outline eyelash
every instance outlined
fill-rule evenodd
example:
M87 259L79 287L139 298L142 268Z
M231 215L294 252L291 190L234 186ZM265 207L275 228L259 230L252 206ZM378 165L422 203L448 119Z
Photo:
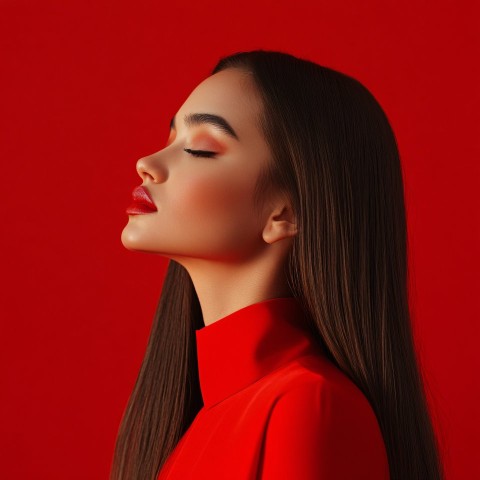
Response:
M187 148L185 148L184 151L196 157L213 157L215 154L215 152L204 151L200 150L194 150Z

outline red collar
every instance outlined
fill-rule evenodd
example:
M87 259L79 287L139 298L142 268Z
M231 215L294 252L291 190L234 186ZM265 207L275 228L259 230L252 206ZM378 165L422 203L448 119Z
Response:
M299 357L319 350L305 328L305 313L295 297L280 297L262 301L242 308L208 325L196 330L196 343L200 385L205 408L210 407L239 391L271 372Z

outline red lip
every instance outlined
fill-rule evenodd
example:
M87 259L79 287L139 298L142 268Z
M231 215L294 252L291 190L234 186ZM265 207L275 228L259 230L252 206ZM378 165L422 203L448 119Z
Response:
M157 209L148 191L144 186L138 186L133 189L132 194L133 202L126 210L127 215L135 215L140 214L151 213L157 211Z

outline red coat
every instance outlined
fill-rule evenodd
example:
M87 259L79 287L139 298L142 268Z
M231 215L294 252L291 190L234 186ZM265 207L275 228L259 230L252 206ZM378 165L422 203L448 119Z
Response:
M386 451L376 417L367 399L351 380L329 361L301 324L305 317L297 300L292 297L280 297L252 304L196 331L197 353L200 384L204 405L168 459L159 475L158 480L345 480L389 480Z

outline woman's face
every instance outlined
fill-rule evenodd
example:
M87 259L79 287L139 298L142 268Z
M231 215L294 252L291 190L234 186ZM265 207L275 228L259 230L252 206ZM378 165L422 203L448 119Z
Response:
M235 69L227 69L210 76L196 87L175 115L167 145L161 150L138 160L136 167L145 188L152 198L158 211L130 216L120 238L127 249L161 254L180 262L187 257L227 261L244 261L253 256L266 246L261 234L269 213L255 216L253 202L254 187L260 171L272 157L257 123L262 106L251 77L245 72ZM200 114L216 115L223 118L227 125L223 128L201 120L186 122L186 118ZM194 156L185 149L215 152L211 158Z

